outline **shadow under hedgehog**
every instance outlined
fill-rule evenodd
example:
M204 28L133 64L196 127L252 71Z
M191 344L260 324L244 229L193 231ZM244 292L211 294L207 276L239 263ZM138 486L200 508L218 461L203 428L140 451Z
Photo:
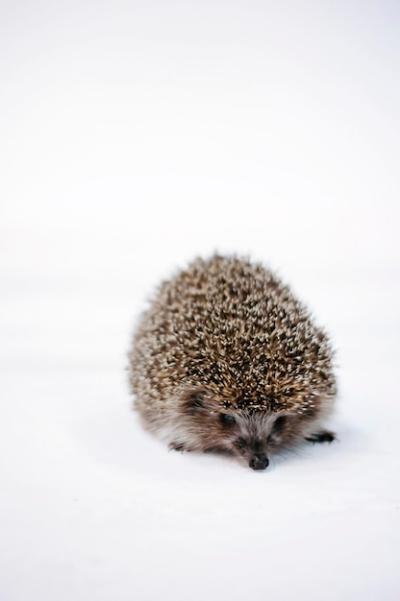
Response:
M183 451L224 452L236 456L257 471L268 467L270 454L293 445L304 439L314 442L332 442L334 434L321 428L322 421L327 418L332 408L336 392L336 386L332 363L332 350L326 332L315 324L308 310L274 274L260 264L245 259L215 255L207 260L197 259L171 279L162 283L138 325L129 356L130 383L135 394L135 406L141 416L144 426L169 444L170 448Z

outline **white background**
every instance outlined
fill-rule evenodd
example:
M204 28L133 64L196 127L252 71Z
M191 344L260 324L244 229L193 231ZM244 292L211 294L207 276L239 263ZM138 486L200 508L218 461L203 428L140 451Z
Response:
M1 414L0 419L0 601L213 601L274 600L394 601L400 599L399 308L400 7L397 1L160 1L2 1L0 11L1 126L0 317ZM124 369L133 325L155 284L197 254L215 251L249 253L276 268L331 333L336 347L340 393L334 425L340 441L329 446L304 447L275 460L266 472L255 473L228 459L172 453L142 431L133 412Z

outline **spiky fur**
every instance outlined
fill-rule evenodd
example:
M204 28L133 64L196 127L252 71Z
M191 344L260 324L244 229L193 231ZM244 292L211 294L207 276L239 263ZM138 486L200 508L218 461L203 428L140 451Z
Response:
M170 280L162 283L139 324L130 354L130 381L136 397L135 404L147 428L166 441L173 448L189 450L225 450L247 460L255 454L265 454L315 434L320 422L331 410L336 391L335 379L332 367L332 350L326 333L316 326L307 309L271 271L246 259L216 255L207 260L197 259Z

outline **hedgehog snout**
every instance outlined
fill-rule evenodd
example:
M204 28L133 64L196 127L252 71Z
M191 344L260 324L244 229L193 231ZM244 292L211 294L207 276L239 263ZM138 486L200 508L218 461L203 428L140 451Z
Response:
M264 454L257 454L252 456L249 462L249 467L250 467L254 470L263 470L267 468L269 464L269 461L268 457Z
M269 460L266 453L266 444L261 438L255 437L250 437L250 439L241 438L236 441L236 446L241 452L242 456L247 457L249 467L255 470L263 470L267 468L269 464Z
M258 435L254 435L250 438L249 445L250 454L249 461L249 466L254 470L265 470L269 464L269 460L266 453L267 452L265 439Z

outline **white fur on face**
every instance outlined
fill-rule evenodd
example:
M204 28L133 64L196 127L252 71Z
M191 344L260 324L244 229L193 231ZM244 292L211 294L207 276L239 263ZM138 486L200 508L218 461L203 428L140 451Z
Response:
M296 439L300 440L318 428L321 419L299 420L299 415L286 412L281 413L257 411L250 412L246 410L227 413L235 418L235 424L221 431L221 428L217 429L215 438L210 437L204 424L199 424L194 414L187 413L183 411L176 411L176 405L170 404L167 411L163 414L163 419L155 423L149 428L164 442L173 448L180 448L184 450L201 452L212 449L227 450L238 458L247 462L255 455L264 454L268 456L283 446L288 442L293 443ZM207 414L211 422L220 418L220 412L216 410ZM287 423L281 428L275 428L276 421L282 417L287 418Z

